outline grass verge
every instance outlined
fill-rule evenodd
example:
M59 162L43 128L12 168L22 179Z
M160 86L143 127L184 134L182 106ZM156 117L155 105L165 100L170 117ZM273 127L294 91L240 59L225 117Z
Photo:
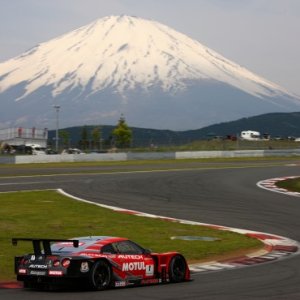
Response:
M13 266L14 256L32 252L31 244L19 243L16 248L11 245L11 237L62 238L69 238L90 235L104 235L128 237L145 247L157 252L168 251L179 251L184 254L189 261L196 261L248 249L257 249L263 245L260 241L236 233L211 229L203 226L188 225L118 213L104 208L70 199L54 191L32 191L28 192L20 192L0 193L0 277L1 281L14 279ZM195 241L171 240L171 236L197 236L214 237L221 240L211 242Z
M300 178L294 178L285 180L281 181L279 181L275 184L280 188L283 188L293 192L300 192Z

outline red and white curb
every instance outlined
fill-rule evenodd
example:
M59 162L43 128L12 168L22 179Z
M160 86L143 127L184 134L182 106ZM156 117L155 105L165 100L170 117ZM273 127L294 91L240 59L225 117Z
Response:
M292 192L283 188L279 188L276 184L277 182L284 181L284 180L297 178L300 176L288 176L286 177L281 177L268 179L260 181L257 184L258 187L271 191L288 195L293 196L300 197L300 193L296 192Z
M233 228L223 227L225 228L221 230L227 230L237 232L257 239L263 242L265 246L262 250L245 255L240 257L232 258L225 260L215 261L197 264L190 265L190 270L197 273L201 272L216 271L227 269L241 268L239 267L252 266L269 262L273 262L277 260L289 257L293 255L300 254L300 244L293 240L280 236L267 234L263 233L244 230L240 230Z
M0 289L18 289L23 288L23 284L19 282L11 281L13 282L0 282Z
M264 249L244 256L230 259L194 264L189 265L191 272L196 273L238 268L247 266L251 266L263 263L270 262L289 257L293 255L300 254L300 243L288 238L276 235L266 233L247 230L228 227L179 219L150 214L132 210L125 209L118 207L101 204L79 198L67 193L61 189L57 189L60 193L75 200L76 200L105 208L118 212L142 217L153 218L173 222L198 226L204 226L219 230L230 231L246 235L250 237L255 238L263 242L264 246Z

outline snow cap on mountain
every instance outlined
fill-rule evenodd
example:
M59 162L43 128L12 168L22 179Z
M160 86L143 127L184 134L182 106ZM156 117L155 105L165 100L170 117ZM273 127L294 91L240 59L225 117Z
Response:
M283 88L251 72L185 35L155 21L124 15L105 17L80 28L38 45L24 53L0 64L0 101L2 108L0 112L0 127L23 126L53 127L53 116L51 107L55 104L60 104L64 113L61 119L60 126L69 126L87 124L114 124L122 113L128 116L131 126L174 129L193 129L219 122L264 113L278 111L300 111L299 98L289 93Z
M154 85L158 85L165 91L174 91L185 88L187 80L212 79L229 84L253 95L269 95L288 92L278 86L252 73L238 65L226 59L217 53L185 35L157 22L124 15L106 17L66 34L39 45L17 57L0 64L0 92L4 91L10 87L24 81L28 81L25 92L20 98L24 97L44 85L53 85L53 96L76 87L84 88L88 85L92 87L91 91L95 92L110 87L121 93L129 89L134 89L138 86L146 90Z

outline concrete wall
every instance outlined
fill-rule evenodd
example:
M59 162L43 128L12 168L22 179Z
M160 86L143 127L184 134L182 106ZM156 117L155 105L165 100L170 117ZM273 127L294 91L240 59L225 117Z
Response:
M222 158L245 157L265 157L276 156L281 157L300 156L300 149L291 149L287 150L247 150L225 151L200 151L166 152L135 153L112 153L90 154L76 154L54 155L40 155L0 156L0 164L17 164L38 163L73 162L109 161L143 160L170 159L186 159L209 158Z
M280 156L284 157L293 156L299 156L300 154L300 149L288 149L286 150L246 150L224 151L206 151L184 152L176 152L176 159L199 158L222 158L247 157L263 157Z
M68 162L78 162L101 161L122 161L127 160L126 153L117 153L113 154L107 153L102 154L81 154L47 155L23 155L15 156L15 164L38 163L47 163ZM0 163L2 163L1 156L0 158Z

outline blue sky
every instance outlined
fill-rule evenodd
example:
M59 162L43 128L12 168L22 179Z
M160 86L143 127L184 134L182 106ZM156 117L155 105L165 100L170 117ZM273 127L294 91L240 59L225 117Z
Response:
M0 62L18 55L37 44L48 40L108 15L126 14L156 20L181 32L188 35L237 63L299 95L300 89L300 0L0 0Z

